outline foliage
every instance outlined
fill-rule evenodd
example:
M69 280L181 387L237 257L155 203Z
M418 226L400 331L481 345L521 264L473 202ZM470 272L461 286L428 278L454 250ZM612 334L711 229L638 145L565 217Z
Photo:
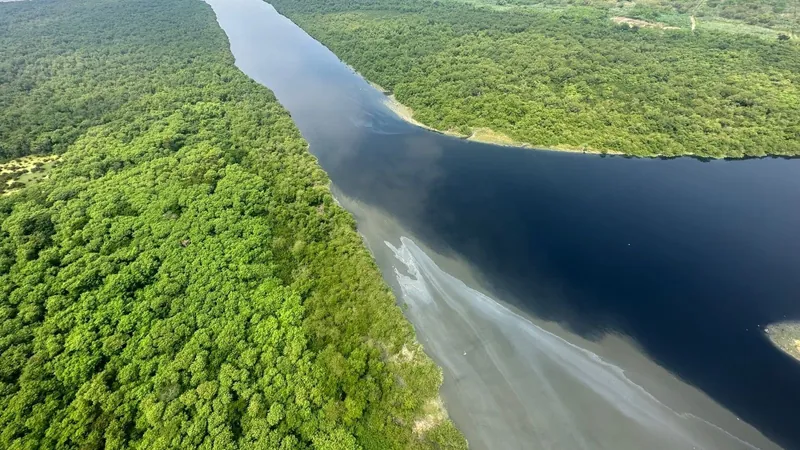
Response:
M657 0L646 0L642 2L637 2L650 9L655 14L667 14L671 13L690 14L701 17L715 18L716 17L743 22L752 25L781 28L794 29L800 24L800 2L795 0Z
M543 9L486 9L452 1L407 0L399 3L388 0L311 0L304 2L276 0L271 3L369 79L392 91L399 101L412 108L418 121L441 130L457 130L468 135L473 129L488 128L521 142L550 147L590 148L643 156L692 154L710 157L800 155L800 47L791 43L709 31L664 30L614 25L606 12L596 8L578 7L555 11Z
M29 152L64 151L50 178L0 200L0 446L5 449L45 448L211 448L336 449L463 448L467 445L449 420L420 437L411 428L441 384L441 372L418 350L414 359L394 358L404 347L418 349L414 336L356 231L353 219L332 200L327 180L286 112L269 92L238 72L211 9L199 0L63 0L0 4L3 148L6 156ZM33 145L50 139L51 147Z
M662 20L668 16L685 16L684 23L688 25L688 16L692 15L709 20L716 20L720 19L736 21L742 23L780 29L796 30L800 24L800 1L796 0L640 0L636 1L612 0L453 0L457 1L496 8L520 7L525 8L564 8L580 6L593 8L633 17L650 20Z

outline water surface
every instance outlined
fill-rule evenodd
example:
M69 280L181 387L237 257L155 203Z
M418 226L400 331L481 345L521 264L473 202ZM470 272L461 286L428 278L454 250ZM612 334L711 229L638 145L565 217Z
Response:
M767 323L800 319L800 210L800 160L767 159L736 161L633 159L508 148L468 142L416 128L400 120L384 105L385 98L325 48L260 0L209 0L230 40L239 67L252 78L270 88L289 111L334 184L337 197L354 215L386 278L396 290L429 353L445 369L444 397L451 415L475 448L655 449L660 448L800 448L797 406L800 400L800 364L773 347L762 331Z

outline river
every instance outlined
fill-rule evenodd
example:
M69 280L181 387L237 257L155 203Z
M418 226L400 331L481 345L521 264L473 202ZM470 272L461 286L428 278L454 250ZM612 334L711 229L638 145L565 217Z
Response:
M332 181L335 196L356 218L361 232L426 349L444 370L443 397L449 413L475 449L800 449L797 407L800 403L800 364L771 345L762 329L769 323L800 318L800 160L767 159L728 161L637 159L510 148L463 141L415 127L394 116L381 94L316 41L261 0L208 0L229 38L238 68L271 90L287 108Z

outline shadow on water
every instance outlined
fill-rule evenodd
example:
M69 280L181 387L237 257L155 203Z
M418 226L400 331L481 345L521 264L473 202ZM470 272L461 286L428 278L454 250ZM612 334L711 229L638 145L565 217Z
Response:
M244 72L271 89L289 110L331 179L345 195L385 211L434 250L467 260L484 276L487 290L535 316L560 323L584 337L598 338L611 331L631 336L653 360L704 392L786 448L800 448L800 429L796 425L796 409L800 402L800 365L771 345L762 331L766 324L800 317L800 160L771 158L750 160L642 159L515 149L467 142L419 129L400 121L382 104L385 98L340 63L331 53L269 7L269 23L243 12L245 0L230 0L217 16L229 36L238 65Z

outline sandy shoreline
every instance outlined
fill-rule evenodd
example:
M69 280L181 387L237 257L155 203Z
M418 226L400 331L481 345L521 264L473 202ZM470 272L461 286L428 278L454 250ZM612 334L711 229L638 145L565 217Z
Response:
M470 141L507 147L522 148L544 151L549 151L586 154L622 156L638 158L656 158L695 157L694 153L688 153L677 155L654 154L650 155L633 155L614 150L601 150L590 148L578 148L567 146L543 146L517 141L503 134L488 128L473 128L473 133L468 136L452 130L441 130L427 125L415 119L413 109L402 103L390 91L366 78L352 66L345 64L348 68L385 96L384 105L404 121L415 126L444 135ZM723 156L717 157L706 157L702 158L719 159L727 159Z
M470 141L507 147L526 148L538 150L592 154L624 155L624 153L615 151L604 151L587 148L582 149L566 146L549 147L545 146L539 146L528 143L516 141L508 136L488 128L472 128L472 135L466 135L453 130L442 130L427 125L414 118L414 110L408 106L400 102L392 92L378 84L366 78L352 66L345 64L350 70L363 79L371 86L385 96L384 105L404 121L415 126L444 135Z
M529 143L519 142L503 134L488 128L473 128L472 135L465 135L452 130L442 130L431 127L414 119L414 113L413 109L399 102L393 94L375 83L368 81L371 86L383 93L386 97L384 104L399 117L408 123L437 133L470 141L508 147L527 148L539 150L592 154L624 155L624 153L615 151L602 151L588 148L582 149L564 146L565 147L555 147L537 146Z

